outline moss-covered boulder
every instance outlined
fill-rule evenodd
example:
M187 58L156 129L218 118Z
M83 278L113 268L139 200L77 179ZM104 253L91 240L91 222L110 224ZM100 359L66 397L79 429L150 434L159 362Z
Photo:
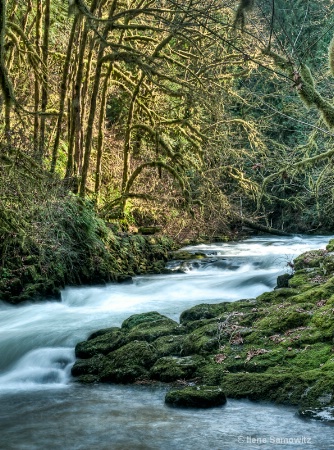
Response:
M322 275L326 275L333 274L334 270L334 254L333 250L327 250L332 248L332 240L325 250L314 250L306 252L299 256L294 260L294 266L295 270L315 268L319 269L319 270Z
M218 350L220 344L219 323L216 319L213 322L203 325L186 335L183 344L183 355L204 354L209 354L213 352Z
M91 337L86 341L78 343L75 348L75 355L79 358L90 358L95 355L100 354L106 355L116 349L120 347L124 342L124 336L120 329L120 328L115 327L107 330L101 330L100 333L96 333L93 337Z
M183 352L183 343L186 335L167 335L157 338L152 344L156 352L159 357L170 356L181 356Z
M289 280L291 279L292 275L287 273L282 275L281 275L277 277L277 288L285 288L289 287Z
M122 330L125 331L129 331L135 327L144 323L156 322L157 320L161 320L164 316L157 312L153 311L153 312L144 313L140 314L135 314L131 316L127 319L123 321L122 326Z
M71 370L72 376L79 377L78 381L81 381L85 376L85 382L90 378L91 382L98 381L100 380L100 375L104 369L107 362L107 358L100 354L92 357L92 358L81 360L76 361Z
M151 370L157 360L162 357L171 355L180 356L182 352L184 328L180 327L178 323L156 312L150 312L131 316L123 322L120 328L116 327L100 330L94 333L85 341L78 343L75 349L76 355L79 359L72 368L72 375L85 383L98 381L107 382L127 383L142 379L149 379ZM181 372L176 378L181 378L190 373L190 368ZM156 370L156 379L164 378L162 374L160 378Z
M313 250L306 252L295 258L294 262L294 266L295 270L298 270L306 268L312 268L321 267L323 264L324 258L327 254L328 252L329 251L320 249L321 250Z
M194 252L194 253L183 250L179 250L179 251L172 252L170 255L170 258L174 260L183 260L181 261L195 260L202 259L206 257L206 254L201 252Z
M123 334L125 337L126 341L139 340L145 340L149 342L152 342L158 338L166 335L177 334L181 333L184 330L181 330L178 323L156 312L150 312L131 316L131 317L123 322L122 327Z
M183 312L180 317L180 324L187 324L188 322L201 320L202 319L210 319L215 318L220 315L224 313L228 310L229 302L214 304L200 304L193 307Z
M170 382L185 379L189 379L195 376L198 369L206 363L203 357L197 356L180 357L174 356L166 356L168 357L163 357L157 360L153 366L150 371L150 378L164 382Z
M189 386L182 389L174 389L170 391L166 394L165 399L166 404L173 406L186 407L206 408L224 405L226 402L226 397L224 393L220 387L214 386L203 386L195 386L193 387Z
M100 377L101 381L106 382L126 383L133 382L140 379L148 379L148 370L153 365L157 358L157 355L152 346L146 342L142 341L133 341L118 349L110 353L107 357L107 361L100 373Z

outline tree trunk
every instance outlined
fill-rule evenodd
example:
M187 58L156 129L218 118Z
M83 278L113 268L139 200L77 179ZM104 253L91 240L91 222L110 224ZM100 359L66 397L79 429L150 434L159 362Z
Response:
M103 40L100 42L96 68L92 93L90 105L90 109L87 126L85 146L84 157L81 180L80 188L79 193L81 197L85 197L88 174L90 162L91 148L92 144L93 132L94 121L96 112L98 92L99 92L100 83L102 71L102 65L101 61L106 47L105 41L112 26L112 22L106 24L103 33ZM109 14L108 19L112 19L117 5L117 0L113 0Z
M46 112L48 100L48 61L49 43L50 21L50 0L45 0L44 26L43 41L42 50L43 72L42 92L41 99L41 109L42 113ZM41 160L42 160L45 153L46 116L42 115L40 125L40 133L39 152Z
M75 37L78 21L79 16L75 16L73 22L67 50L66 57L63 69L62 79L60 87L60 95L59 114L57 122L56 134L53 149L51 167L49 172L54 173L58 157L59 144L62 126L62 122L64 114L65 103L67 92L67 83L70 65L71 57L73 49L73 45Z
M101 182L102 162L103 151L104 135L104 130L105 114L107 98L109 79L112 72L113 67L113 63L110 63L105 79L103 89L101 101L99 122L98 129L97 157L95 179L95 187L96 201L99 194Z
M37 0L36 5L36 9L35 42L36 53L40 56L41 36L41 31L42 9L42 0ZM37 156L39 152L39 143L40 133L39 135L40 127L40 117L36 114L34 117L34 135L33 133L34 151L35 155ZM39 111L40 97L40 83L37 72L38 72L38 67L35 72L34 95L34 107L35 111Z

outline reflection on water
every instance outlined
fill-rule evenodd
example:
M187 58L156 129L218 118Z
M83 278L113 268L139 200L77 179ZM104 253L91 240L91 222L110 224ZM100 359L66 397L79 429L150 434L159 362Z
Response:
M55 391L40 391L3 396L0 414L1 431L0 438L0 447L7 450L28 449L48 449L56 450L95 449L99 450L152 449L167 450L220 449L233 450L256 449L279 449L284 450L299 449L328 450L333 447L333 428L314 421L304 421L295 416L295 409L245 401L229 400L225 406L205 410L195 409L178 409L167 407L162 403L166 389L162 387L126 386L81 386L75 385Z

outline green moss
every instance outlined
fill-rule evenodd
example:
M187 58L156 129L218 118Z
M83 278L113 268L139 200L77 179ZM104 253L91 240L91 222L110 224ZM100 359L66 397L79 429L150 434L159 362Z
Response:
M299 293L299 291L294 289L288 288L281 288L270 292L266 292L261 295L257 297L256 302L258 306L262 303L280 303L285 300L290 298Z
M316 96L315 91L313 86L306 82L303 82L300 89L297 90L298 93L303 102L304 102L305 106L309 108L314 104Z
M327 243L326 250L329 252L334 252L334 239L331 239L328 244Z
M302 395L301 406L303 408L314 408L326 406L334 406L334 377L333 373L325 372L322 371L318 373L318 377L305 392L303 396Z
M166 316L164 316L157 312L153 311L153 312L144 313L140 314L136 314L131 316L123 322L121 327L123 331L128 331L139 325L146 323L156 322L157 321L166 319ZM174 323L176 322L172 321L170 321Z
M77 376L76 381L85 384L90 384L95 383L100 381L100 378L96 375L82 375L78 377Z
M100 379L99 375L104 368L107 363L107 358L102 355L96 355L89 359L81 360L76 361L71 370L72 375L76 377L86 375L96 375L95 379Z
M100 375L101 381L106 382L128 383L139 379L148 377L148 369L153 365L157 358L157 355L152 346L145 342L141 341L134 341L114 351L107 356L107 360Z
M196 329L185 337L183 344L182 355L201 354L206 354L211 353L218 350L219 346L222 342L220 340L220 336L218 326L218 322L214 322ZM223 335L221 338L223 339Z
M311 323L317 327L321 331L322 335L329 339L332 339L334 335L334 310L332 304L327 304L316 311L312 318Z
M289 281L289 287L296 289L300 291L305 291L309 289L314 287L314 286L323 282L323 272L317 269L311 268L313 269L302 269L295 272L293 276Z
M298 372L302 372L319 368L328 361L329 358L332 354L330 345L322 343L317 343L312 345L308 345L298 350L294 357L293 362L289 362L292 369Z
M314 86L315 86L313 77L309 68L306 64L303 64L302 63L300 72L303 80L304 81L314 88Z
M199 356L175 357L170 356L158 359L152 368L151 367L150 374L151 378L164 382L170 382L179 380L192 378L200 366L205 365L205 359Z
M235 398L248 398L252 400L268 400L275 401L278 395L277 390L291 380L291 375L272 375L253 373L240 373L236 374L225 374L221 382L221 386L226 395Z
M174 252L170 255L171 259L178 260L182 260L186 261L187 260L202 259L206 257L206 254L199 252L192 253L184 250L182 250Z
M203 319L209 319L214 318L226 312L230 303L226 302L225 303L213 304L200 304L193 307L183 312L180 317L180 324L187 324L188 322L195 321Z
M96 215L92 203L72 195L63 196L63 192L59 197L50 196L50 203L43 198L40 205L34 198L33 209L22 211L19 235L15 233L4 234L5 248L0 241L0 250L7 267L0 267L0 272L6 276L0 276L0 291L1 299L13 303L17 303L28 300L41 300L50 296L59 298L59 289L67 285L93 284L121 280L140 273L154 273L163 271L169 252L177 247L171 239L164 237L153 238L135 235L125 236L118 236L100 219Z
M180 335L166 335L168 336L163 336L156 339L152 344L158 356L158 357L169 356L180 356L182 353L183 343L186 336Z
M220 406L226 403L226 397L221 388L214 386L197 386L195 387L188 387L181 389L175 389L170 391L166 394L165 401L168 404L173 406L190 407L205 408L217 406Z
M138 232L144 235L152 235L157 233L161 231L161 227L157 226L143 226L138 228Z
M268 309L268 313L266 317L262 318L255 323L257 329L264 330L266 333L271 334L306 325L309 322L312 311L313 305L309 303L303 303L298 305L283 304L273 306Z
M115 327L109 330L105 330L102 334L83 342L78 343L75 348L75 353L78 358L90 358L95 355L99 354L103 354L105 355L116 349L120 347L124 344L124 336L120 329Z
M130 330L126 334L125 338L127 342L135 340L144 340L150 343L160 337L173 334L178 334L184 331L184 329L180 327L178 323L164 316L160 316L160 318L156 320L151 320L144 322L142 322L135 326L132 326ZM123 330L123 324L122 327Z
M324 256L327 254L327 250L314 250L303 253L294 260L294 266L296 270L298 270L308 268L320 268L323 263Z
M316 286L312 288L307 290L307 291L294 296L292 300L296 303L310 302L314 304L320 301L328 299L334 294L334 278L332 277L327 281L319 286Z

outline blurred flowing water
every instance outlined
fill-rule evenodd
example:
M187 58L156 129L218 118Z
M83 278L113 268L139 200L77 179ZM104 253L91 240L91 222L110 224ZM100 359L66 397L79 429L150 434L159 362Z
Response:
M297 236L293 237L257 237L234 243L219 243L186 247L187 251L206 253L203 260L173 261L168 266L176 272L171 275L137 276L132 284L112 284L92 287L66 288L62 293L62 301L14 306L0 303L0 449L139 449L255 449L290 448L327 449L334 448L333 428L321 422L303 420L296 415L295 409L264 404L230 400L225 406L208 410L175 409L164 406L164 396L167 388L163 386L118 386L114 385L86 386L75 384L71 378L70 369L74 361L74 345L97 329L120 325L123 320L132 314L155 310L177 320L182 311L199 303L214 303L254 297L275 287L277 276L289 271L288 263L297 255L310 249L325 248L330 236Z

